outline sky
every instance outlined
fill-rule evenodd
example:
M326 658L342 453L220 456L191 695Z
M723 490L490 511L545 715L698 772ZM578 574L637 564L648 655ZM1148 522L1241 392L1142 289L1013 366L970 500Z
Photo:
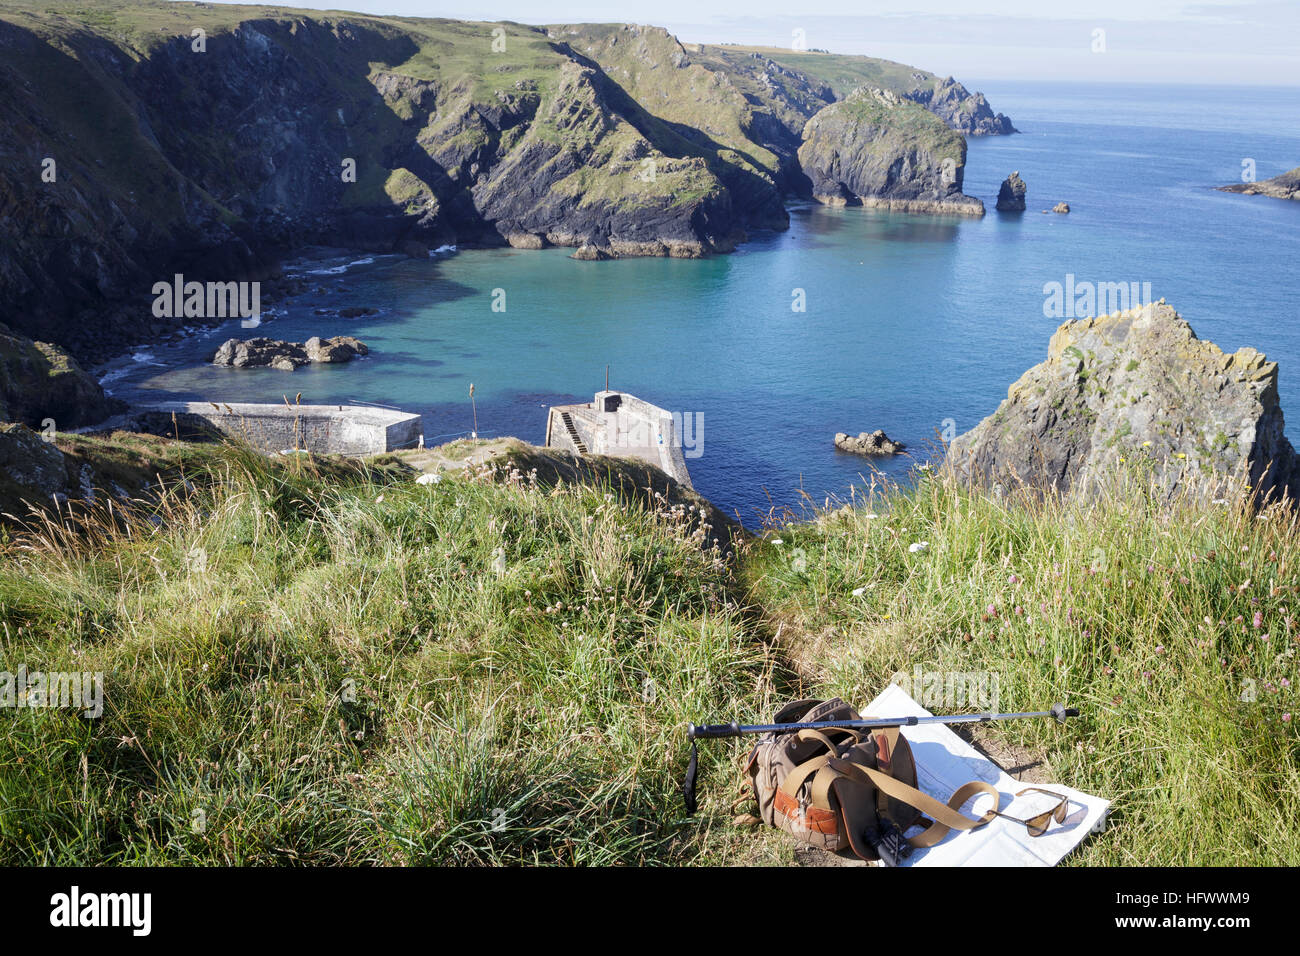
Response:
M747 0L725 3L714 0L655 0L651 4L629 0L352 0L290 0L293 6L395 15L529 23L632 22L664 26L685 42L731 42L789 47L801 42L807 47L888 58L962 80L1011 79L1300 86L1300 0L1087 0Z

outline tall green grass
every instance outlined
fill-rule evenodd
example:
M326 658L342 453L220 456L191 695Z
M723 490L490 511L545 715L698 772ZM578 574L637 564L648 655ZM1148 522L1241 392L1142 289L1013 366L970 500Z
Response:
M147 511L89 516L73 531L66 517L35 519L0 564L0 658L9 669L104 671L107 709L98 721L43 708L0 711L0 858L23 863L324 863L681 862L699 854L702 843L678 837L682 817L676 788L688 718L753 707L767 664L733 600L727 567L680 510L630 507L601 487L541 488L519 473L475 475L428 485L371 474L319 474L310 463L275 465L253 454L226 448Z
M1256 512L1240 494L1218 499L1189 487L1169 498L1138 471L1091 501L971 488L942 473L922 474L914 490L871 495L856 508L822 512L814 522L786 526L755 549L743 570L753 596L791 637L786 648L815 692L868 701L897 672L996 674L1001 710L1040 710L1061 699L1083 710L1082 720L1063 729L1048 720L997 725L994 736L1044 756L1050 778L1113 799L1108 832L1085 843L1073 860L1093 865L1296 864L1300 859L1300 746L1294 724L1300 546L1294 509L1277 505Z
M793 846L780 834L730 826L739 745L718 742L701 750L701 814L686 821L679 801L687 722L763 718L794 695L835 693L864 704L899 670L995 671L1004 709L1036 709L1062 698L1085 713L1068 727L1022 721L990 732L1043 757L1049 777L1114 800L1110 829L1087 840L1072 862L1129 864L1298 863L1297 739L1293 721L1295 569L1300 562L1293 511L1158 498L1139 485L1092 503L993 494L936 474L769 531L727 557L710 547L690 510L594 483L549 486L509 465L417 485L412 476L298 460L276 462L230 446L197 454L155 501L33 516L0 550L0 669L105 672L106 710L97 721L54 709L0 709L0 860L36 864L653 864L790 861Z

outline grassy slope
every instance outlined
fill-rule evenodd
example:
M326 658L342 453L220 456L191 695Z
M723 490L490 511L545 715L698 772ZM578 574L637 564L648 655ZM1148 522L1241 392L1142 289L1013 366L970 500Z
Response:
M728 45L706 48L725 54L758 52L783 66L803 73L830 86L837 99L841 99L858 87L865 86L877 87L901 94L915 87L919 82L933 83L937 76L897 62L864 56L817 53L774 47ZM914 75L922 76L923 80L918 81Z
M844 99L829 107L823 121L832 116L839 122L851 122L856 127L877 127L886 131L889 138L903 147L909 146L924 150L937 158L952 158L959 164L964 163L964 139L962 135L950 129L943 121L920 105L904 101L900 105L892 107L882 104L870 94L864 93Z
M728 824L736 745L703 748L702 815L686 823L678 806L686 721L763 718L777 701L808 692L869 699L895 670L996 670L1004 707L1031 707L1063 697L1086 714L1067 729L1023 722L992 733L1045 755L1051 777L1114 798L1113 825L1074 857L1083 863L1300 863L1300 779L1295 726L1280 719L1293 705L1291 604L1300 552L1292 515L1275 511L1262 520L1225 506L1146 511L1138 494L1094 507L997 500L927 477L914 492L888 496L742 545L734 565L705 550L689 510L592 484L552 486L514 468L491 479L479 469L421 486L395 466L380 474L304 461L276 465L234 449L205 448L182 463L189 483L129 524L73 540L49 523L6 545L0 565L0 658L9 666L107 673L107 712L94 723L54 710L0 711L0 856L14 862L394 863L405 862L789 862L793 846L778 833L736 829ZM1258 701L1238 701L1245 678L1257 682Z

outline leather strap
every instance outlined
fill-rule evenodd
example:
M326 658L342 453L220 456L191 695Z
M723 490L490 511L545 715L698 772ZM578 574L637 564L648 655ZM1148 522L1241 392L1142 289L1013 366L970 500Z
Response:
M995 818L1001 796L994 787L982 781L971 781L954 792L946 805L919 790L874 769L850 761L832 758L826 762L829 768L849 778L870 783L889 796L922 811L932 819L923 832L907 841L915 847L929 847L941 841L950 830L970 830L985 825ZM978 793L985 793L993 797L994 806L978 819L971 819L959 813L958 809Z

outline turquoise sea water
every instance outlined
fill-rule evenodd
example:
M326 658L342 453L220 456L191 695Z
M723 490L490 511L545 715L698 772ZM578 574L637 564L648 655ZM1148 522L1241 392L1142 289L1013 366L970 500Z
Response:
M460 436L472 428L468 386L475 383L480 434L543 440L546 405L590 398L611 365L610 383L671 410L703 414L702 456L687 461L698 491L749 522L773 506L846 494L866 470L866 460L834 451L832 434L881 428L923 456L945 427L964 432L994 410L1012 381L1042 358L1059 319L1044 317L1044 284L1051 282L1140 282L1175 305L1201 336L1229 350L1250 344L1281 363L1282 407L1300 422L1300 203L1219 193L1212 187L1240 180L1243 160L1253 159L1259 180L1300 165L1300 90L975 83L1023 134L970 141L965 191L983 199L990 212L982 221L794 205L788 232L757 234L735 254L700 260L638 259L599 263L571 261L568 250L467 250L425 261L383 256L319 278L326 292L303 296L253 334L233 324L172 346L147 347L107 372L113 394L142 402L198 397L229 401L276 401L301 391L303 402L370 401L422 412L429 442ZM288 340L353 333L372 347L372 357L352 364L296 371L216 369L202 362L226 337L262 334ZM1000 181L1014 169L1028 182L1028 212L1009 216L992 210ZM349 320L313 311L350 305L378 307L380 315ZM881 462L884 472L902 478L914 459ZM1071 203L1070 215L1041 214L1060 199ZM796 288L804 290L806 312L791 311ZM494 290L504 290L506 311L493 312Z

